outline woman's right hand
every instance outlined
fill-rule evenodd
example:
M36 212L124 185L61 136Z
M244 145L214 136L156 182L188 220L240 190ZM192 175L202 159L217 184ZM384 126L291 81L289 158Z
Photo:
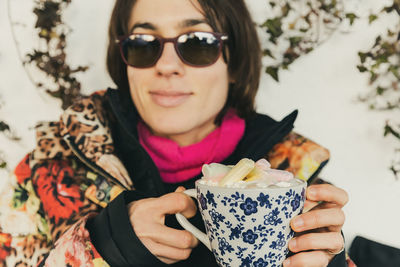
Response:
M188 218L193 217L196 213L197 208L193 200L188 196L182 193L185 188L179 187L176 192L167 194L157 198L148 198L132 202L128 206L128 210L130 221L136 235L149 251L164 263L171 264L188 258L193 248L198 245L198 240L189 232L185 230L179 230L165 226L165 215L180 213Z

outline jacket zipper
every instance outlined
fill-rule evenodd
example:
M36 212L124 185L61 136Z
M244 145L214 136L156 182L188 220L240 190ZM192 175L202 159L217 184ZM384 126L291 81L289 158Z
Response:
M75 146L76 145L71 143L69 139L70 135L67 135L63 137L64 140L72 151L75 156L88 167L97 174L98 174L110 180L114 183L116 183L121 186L125 189L130 190L124 186L121 182L112 176L104 170L94 164L83 155L78 150Z

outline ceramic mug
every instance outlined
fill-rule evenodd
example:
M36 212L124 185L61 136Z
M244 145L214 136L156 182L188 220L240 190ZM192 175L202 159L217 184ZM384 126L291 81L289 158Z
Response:
M235 188L212 186L196 182L195 189L184 190L184 193L198 200L200 211L204 222L207 235L188 222L182 214L176 214L177 219L184 229L189 231L205 245L214 255L219 266L281 266L288 253L288 241L293 237L294 233L290 226L291 219L302 212L305 199L306 182L299 180L298 184L287 187L249 188Z

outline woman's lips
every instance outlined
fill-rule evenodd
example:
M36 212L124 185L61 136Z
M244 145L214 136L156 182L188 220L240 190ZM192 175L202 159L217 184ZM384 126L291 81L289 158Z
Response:
M180 105L184 103L192 94L193 93L175 92L155 91L151 91L150 94L153 101L155 103L160 106L168 108L175 107Z

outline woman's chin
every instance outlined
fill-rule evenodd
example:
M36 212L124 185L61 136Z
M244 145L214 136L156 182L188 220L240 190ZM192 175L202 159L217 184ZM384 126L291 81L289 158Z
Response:
M190 127L188 127L184 125L177 124L176 121L175 122L167 123L163 123L154 127L151 129L154 135L161 136L168 138L172 136L178 136L187 134L191 130Z
M181 146L183 142L185 145L199 142L215 129L214 119L216 115L206 116L200 113L191 113L188 111L179 113L173 112L169 113L157 114L157 116L146 117L144 113L142 117L154 135L165 137L175 141L182 140L178 142Z
M151 129L153 134L173 140L181 146L185 146L193 144L198 142L205 137L206 133L205 129L201 127L196 127L192 119L189 123L182 120L174 120L170 122L164 120L163 123L159 124Z

